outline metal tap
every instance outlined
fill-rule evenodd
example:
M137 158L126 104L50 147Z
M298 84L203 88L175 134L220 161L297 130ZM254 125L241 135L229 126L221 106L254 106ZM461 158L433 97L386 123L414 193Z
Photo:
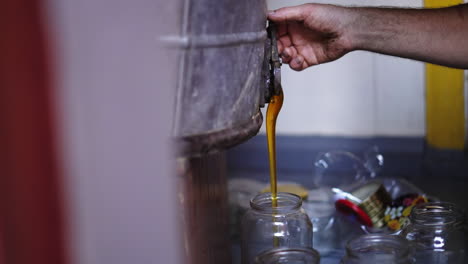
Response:
M263 71L265 83L264 87L263 100L260 105L264 107L265 103L269 103L272 96L280 94L282 92L281 79L281 67L282 63L278 52L276 32L277 32L276 26L273 22L269 21L267 29L267 37L265 45L265 51L264 66Z

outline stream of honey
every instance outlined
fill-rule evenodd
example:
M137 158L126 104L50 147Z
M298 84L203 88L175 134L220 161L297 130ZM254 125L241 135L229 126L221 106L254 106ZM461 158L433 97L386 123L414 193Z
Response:
M269 160L270 176L270 187L272 198L272 206L277 206L277 177L276 154L276 123L277 117L281 109L283 102L283 91L278 95L273 95L268 105L266 117L266 130L268 145Z

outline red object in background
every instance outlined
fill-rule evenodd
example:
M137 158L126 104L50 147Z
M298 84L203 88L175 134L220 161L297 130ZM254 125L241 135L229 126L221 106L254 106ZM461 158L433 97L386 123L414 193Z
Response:
M50 59L47 53L47 40L43 24L41 6L42 0L2 0L0 4L0 173L0 237L0 263L17 264L64 264L67 260L62 204L61 185L55 144L51 78L50 73Z
M348 200L344 199L340 199L335 202L335 205L336 209L344 214L349 215L355 215L360 223L366 226L370 227L374 226L370 218L367 213L354 203Z

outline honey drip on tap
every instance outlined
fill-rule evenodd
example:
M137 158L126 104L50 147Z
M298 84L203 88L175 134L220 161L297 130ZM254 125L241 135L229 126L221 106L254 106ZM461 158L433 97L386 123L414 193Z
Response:
M272 206L277 206L277 177L276 154L276 123L277 117L281 109L283 102L283 93L281 90L280 94L272 96L272 97L268 105L266 117L266 130L268 145L269 160L270 176L270 186L272 198Z

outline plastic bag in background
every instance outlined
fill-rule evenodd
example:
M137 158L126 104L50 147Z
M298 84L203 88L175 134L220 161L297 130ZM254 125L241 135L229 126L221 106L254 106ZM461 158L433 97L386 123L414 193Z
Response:
M342 215L338 214L335 209L335 194L332 189L347 189L352 186L357 186L376 176L378 171L380 170L379 166L383 165L383 158L380 153L372 154L377 151L377 147L367 150L363 159L353 153L344 151L332 151L319 154L314 162L315 170L314 184L317 188L310 191L308 201L304 203L304 208L309 214L314 226L314 246L319 251L322 256L332 255L337 251L341 252L347 240L364 233L356 221L350 221Z
M396 199L406 194L415 193L421 194L423 193L420 189L403 179L395 178L384 178L380 176L384 163L384 158L377 146L373 146L360 155L344 151L332 151L319 154L315 161L315 174L314 183L317 189L311 191L309 195L309 202L303 206L309 212L309 216L314 224L314 244L318 251L323 255L331 254L334 251L343 249L346 241L364 233L393 233L385 228L375 228L366 226L359 222L358 218L351 215L345 216L335 211L335 201L343 196L350 195L345 199L352 200L357 197L352 197L352 191L372 182L377 182L384 187L391 199ZM322 194L320 199L313 199L317 193ZM362 201L354 201L359 204Z
M364 152L363 157L360 157L353 153L339 150L319 154L316 159L314 164L315 168L315 177L314 182L317 187L339 188L345 191L354 186L358 186L368 181L376 178L383 167L384 163L384 156L379 152L378 147L374 146Z

